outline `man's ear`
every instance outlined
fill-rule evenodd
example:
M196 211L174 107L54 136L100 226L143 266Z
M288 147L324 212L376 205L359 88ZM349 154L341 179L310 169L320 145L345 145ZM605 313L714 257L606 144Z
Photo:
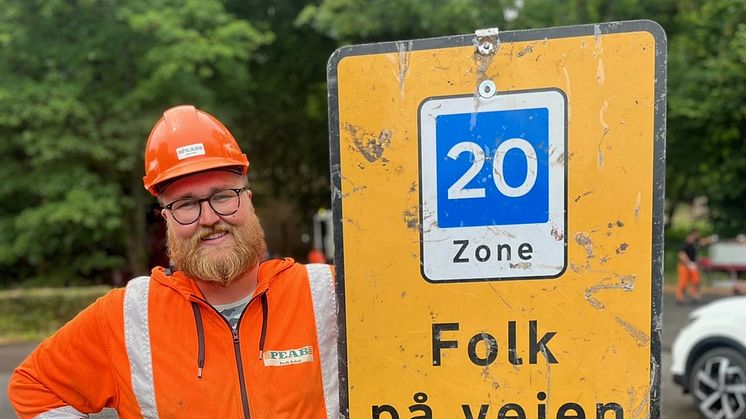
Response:
M252 200L253 198L253 191L250 189L248 189L247 192L249 199Z
M168 215L169 211L167 209L163 208L162 210L161 208L160 214L164 220L166 220L168 219Z

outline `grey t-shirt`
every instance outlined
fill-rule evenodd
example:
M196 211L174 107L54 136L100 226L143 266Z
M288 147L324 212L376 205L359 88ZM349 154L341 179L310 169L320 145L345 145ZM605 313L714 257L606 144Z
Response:
M254 294L249 294L248 296L242 299L235 302L226 304L218 305L213 305L229 323L235 329L238 323L240 317L245 308L251 299Z

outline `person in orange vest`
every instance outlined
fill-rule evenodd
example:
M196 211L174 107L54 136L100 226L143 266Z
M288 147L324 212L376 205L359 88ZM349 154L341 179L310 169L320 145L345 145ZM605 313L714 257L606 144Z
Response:
M676 298L677 304L684 304L686 301L686 296L687 288L692 299L695 304L701 300L701 296L699 287L700 283L700 269L697 262L697 255L699 247L708 245L718 240L718 235L712 235L708 237L702 238L698 229L693 229L688 233L682 246L677 254L678 261L677 266L677 273L678 279L676 291Z
M325 254L320 250L316 248L314 248L309 251L308 256L307 254L308 263L325 263L327 262Z
M45 341L14 371L9 384L8 395L20 418L44 417L77 418L109 408L116 409L120 418L209 418L337 418L339 413L337 363L337 330L333 272L329 265L301 265L288 258L262 261L266 250L264 234L251 202L253 194L246 177L249 161L229 131L216 118L192 106L180 106L168 109L150 132L145 152L144 187L158 199L167 229L167 247L173 268L155 267L149 276L131 279L125 288L110 291Z

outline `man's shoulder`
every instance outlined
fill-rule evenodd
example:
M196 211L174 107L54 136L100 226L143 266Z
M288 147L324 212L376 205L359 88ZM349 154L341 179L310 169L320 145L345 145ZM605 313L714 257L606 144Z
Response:
M291 285L289 284L296 281L305 281L311 279L314 274L329 275L334 275L334 271L332 265L322 264L305 264L299 263L290 258L263 261L263 265L268 264L268 266L262 268L262 274L270 276L270 284L276 285L283 284Z
M111 310L121 311L125 302L126 296L129 292L131 294L140 290L147 291L151 286L151 284L158 283L147 276L141 276L130 279L123 287L113 288L104 295L98 298L93 305L99 306L99 307L103 312L107 313Z
M97 299L94 303L96 305L100 305L105 306L121 304L123 303L125 292L125 287L117 287L110 290L105 294Z
M333 266L328 264L322 263L307 263L305 264L296 262L288 272L300 276L306 277L310 277L319 275L326 276L330 275L334 276L334 271Z
M69 323L74 323L78 325L89 324L98 324L102 321L110 323L113 322L120 322L123 312L125 288L121 287L111 289L103 295L99 297L92 303L77 315L74 320Z
M264 260L260 265L259 268L260 277L270 278L272 280L283 277L291 276L295 276L304 269L303 265L291 258L287 257L285 258L276 258Z

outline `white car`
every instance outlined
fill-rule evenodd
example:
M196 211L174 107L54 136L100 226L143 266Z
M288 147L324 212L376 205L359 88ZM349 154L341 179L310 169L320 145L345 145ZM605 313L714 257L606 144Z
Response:
M672 345L672 364L671 371L674 381L682 387L685 392L692 394L700 410L705 417L712 419L746 419L746 295L721 299L694 310L689 315L689 322L678 334Z

